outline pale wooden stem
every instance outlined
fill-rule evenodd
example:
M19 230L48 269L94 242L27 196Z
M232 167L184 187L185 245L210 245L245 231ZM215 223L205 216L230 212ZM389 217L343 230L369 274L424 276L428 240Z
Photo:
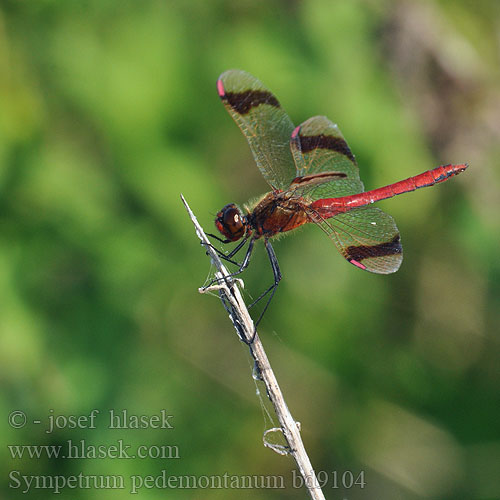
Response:
M183 196L180 196L195 227L196 232L217 270L215 276L218 282L217 288L239 336L248 344L251 354L255 361L259 373L266 387L268 396L274 408L284 436L289 447L288 452L294 459L310 496L314 500L325 500L324 496L317 479L301 438L299 425L293 418L287 406L282 393L249 313L235 280L230 275L202 229ZM202 293L206 289L200 289Z

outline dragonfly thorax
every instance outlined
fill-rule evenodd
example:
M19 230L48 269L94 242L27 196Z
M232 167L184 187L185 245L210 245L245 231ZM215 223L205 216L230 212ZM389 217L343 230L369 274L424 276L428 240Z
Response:
M215 222L216 227L221 234L229 241L236 241L243 237L247 229L248 223L246 216L244 216L238 207L234 204L228 204L219 212L217 214Z

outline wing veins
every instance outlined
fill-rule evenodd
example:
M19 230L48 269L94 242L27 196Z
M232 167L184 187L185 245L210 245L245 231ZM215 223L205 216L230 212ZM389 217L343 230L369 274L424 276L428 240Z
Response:
M313 212L315 217L319 218L319 222L313 219L313 223L314 222L321 227L321 224L325 224L332 232L337 234L344 233L361 245L365 245L371 243L378 240L371 235L366 231L354 226L332 216L332 221L336 221L334 225L326 219L321 216L316 210L309 207L307 212ZM365 235L366 239L362 237L358 237L354 232L361 233ZM348 229L341 227L342 225L347 227Z

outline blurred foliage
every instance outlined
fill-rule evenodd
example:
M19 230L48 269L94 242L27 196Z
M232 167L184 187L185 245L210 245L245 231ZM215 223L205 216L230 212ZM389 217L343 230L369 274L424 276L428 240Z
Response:
M274 91L296 124L315 114L324 114L339 124L358 159L366 188L375 188L442 164L469 162L470 170L444 185L379 203L397 219L406 252L402 270L391 276L372 276L346 264L322 232L311 226L274 245L285 277L259 329L294 417L301 422L305 444L316 470L329 473L327 498L442 499L500 498L500 372L499 311L500 9L499 0L360 0L228 1L4 0L0 5L0 348L2 489L4 498L26 497L7 475L14 469L25 475L86 474L157 475L165 468L169 475L259 474L285 475L287 490L237 490L239 498L305 498L304 490L291 488L292 461L262 447L261 436L265 426L251 377L252 366L217 298L196 293L212 272L178 197L182 191L206 230L213 231L213 215L228 201L241 204L267 190L242 136L219 102L214 83L221 71L237 67L253 73ZM6 444L65 444L68 439L89 444L178 445L181 459L90 459L84 460L12 459ZM108 409L142 415L173 414L174 429L118 430L106 427ZM61 429L45 433L48 415L89 415L92 409L101 410L97 429ZM247 293L255 296L271 282L271 271L262 247L244 275ZM141 498L234 498L235 490L141 489ZM125 498L129 490L64 489L59 498ZM366 487L331 489L333 473L365 471ZM6 424L12 410L26 411L29 423L20 430ZM51 490L37 489L28 498L51 498Z

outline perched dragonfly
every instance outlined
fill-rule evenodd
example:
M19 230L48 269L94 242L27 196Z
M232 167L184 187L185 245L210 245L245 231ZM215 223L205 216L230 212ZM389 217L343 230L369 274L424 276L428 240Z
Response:
M221 242L228 243L243 239L225 258L229 261L249 241L246 254L235 275L239 274L248 266L255 241L263 238L273 271L275 281L255 302L270 293L268 300L256 324L260 321L272 298L282 276L276 256L269 239L307 223L315 223L330 237L343 257L357 268L374 273L389 274L398 270L403 258L400 234L392 217L371 204L377 201L442 182L466 169L466 164L441 166L393 184L369 191L364 191L355 158L337 125L323 116L316 116L295 127L275 96L256 78L244 71L230 70L223 73L217 81L217 89L222 102L247 139L258 167L272 190L251 206L245 206L245 213L234 204L227 204L216 216L215 225L224 238L215 237Z

